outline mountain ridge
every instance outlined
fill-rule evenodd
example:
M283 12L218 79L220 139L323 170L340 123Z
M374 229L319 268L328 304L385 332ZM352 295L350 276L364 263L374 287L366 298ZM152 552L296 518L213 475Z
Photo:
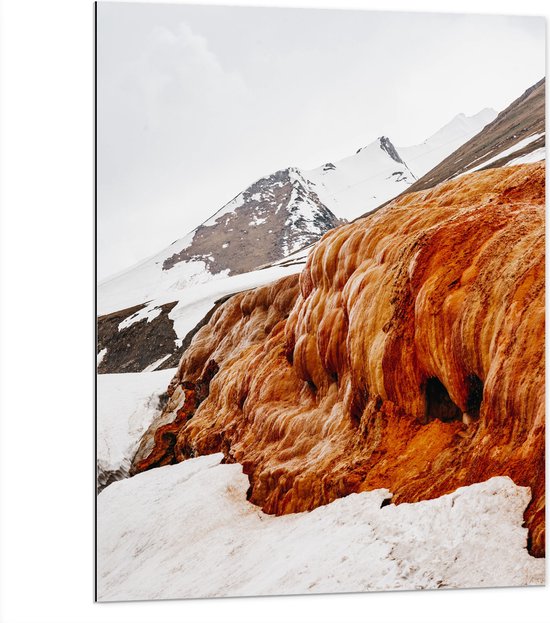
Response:
M485 108L470 117L461 112L441 128L418 145L399 147L386 135L382 135L367 145L359 148L354 154L337 161L327 163L314 169L304 171L305 175L315 184L319 197L335 214L348 220L352 220L375 209L404 192L438 162L449 155L458 147L480 131L488 122L496 117L497 113L493 109Z
M256 287L274 279L299 271L310 248L328 231L345 222L345 215L350 216L367 207L369 211L404 191L418 180L406 163L407 159L421 156L421 166L434 150L448 149L483 122L484 110L470 118L460 114L411 152L397 148L388 136L382 135L350 156L335 162L329 162L311 171L292 166L259 178L221 207L192 231L155 255L102 281L98 288L98 370L102 373L140 371L153 365L161 369L177 361L194 326L215 309L219 300L249 287Z
M413 192L426 189L470 171L503 166L534 151L545 147L545 78L543 78L517 98L478 133L430 170L405 192ZM534 137L533 141L524 143L530 137ZM541 152L539 160L545 156Z

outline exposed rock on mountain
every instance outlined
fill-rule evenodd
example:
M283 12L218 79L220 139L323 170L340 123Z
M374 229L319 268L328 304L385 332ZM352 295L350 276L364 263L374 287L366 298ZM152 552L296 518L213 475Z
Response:
M399 155L397 151L391 142L388 137L382 136L379 140L381 149L387 153L394 161L401 164L405 164Z
M211 275L227 270L230 275L248 272L263 264L279 260L291 253L317 240L327 231L341 223L331 211L321 203L310 182L296 168L289 168L275 173L259 180L225 206L218 212L195 230L192 241L183 249L164 260L162 270L168 270L181 261L203 261Z
M320 201L311 184L297 169L289 168L258 180L185 238L176 242L158 255L99 285L98 352L98 372L136 372L148 369L160 369L177 364L185 347L186 336L208 311L215 309L217 298L248 288L247 280L231 279L238 274L251 273L252 285L270 280L269 272L262 278L250 272L256 268L276 262L299 249L318 240L324 233L342 222ZM220 291L212 296L203 285L214 280L225 281ZM203 314L189 313L185 308L198 302ZM193 324L177 321L184 315L195 319Z
M100 315L152 301L165 303L179 299L184 290L209 281L252 271L260 266L282 259L287 255L319 239L324 233L342 222L319 200L313 185L296 168L289 168L258 180L192 232L155 256L99 284L98 291L98 306Z
M509 475L517 485L531 487L533 499L526 512L532 553L541 556L544 548L544 168L540 163L474 173L426 191L405 195L374 214L329 232L314 248L302 273L230 298L195 335L168 390L170 397L162 415L143 437L133 465L134 472L222 450L228 462L239 461L250 478L249 498L267 512L281 514L312 509L349 493L385 487L394 492L393 503L432 498L496 475Z
M173 324L168 315L177 303L172 302L159 306L153 314L148 313L144 305L140 305L103 316L98 319L98 364L97 369L99 373L126 372L137 372L145 370L150 365L154 369L160 367L170 354L179 350L176 346L177 336L173 328Z
M98 319L98 357L97 370L99 374L164 370L177 367L181 357L189 345L196 332L209 321L216 309L233 295L229 294L211 302L212 306L197 323L192 326L181 340L175 332L173 319L170 314L178 303L174 301L157 307L141 305L103 316Z

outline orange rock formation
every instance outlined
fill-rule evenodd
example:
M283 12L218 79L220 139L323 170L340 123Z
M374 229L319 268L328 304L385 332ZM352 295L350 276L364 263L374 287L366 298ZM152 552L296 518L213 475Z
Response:
M146 434L136 457L135 472L222 449L228 461L239 461L250 478L249 498L267 512L280 514L308 510L352 492L385 487L394 492L394 503L432 498L495 475L509 475L517 484L530 486L534 497L526 512L532 554L544 555L544 165L532 164L471 174L431 189L403 196L374 214L329 232L315 247L302 274L232 297L195 336L169 389L170 399L161 419Z

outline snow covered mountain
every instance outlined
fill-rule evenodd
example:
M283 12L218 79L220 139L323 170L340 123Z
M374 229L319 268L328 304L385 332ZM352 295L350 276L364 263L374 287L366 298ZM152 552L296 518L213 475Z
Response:
M343 222L370 211L407 190L434 164L481 129L496 113L486 108L472 118L460 114L435 134L419 145L397 149L386 135L360 149L353 155L308 171L290 167L259 179L225 205L197 228L156 255L100 283L98 287L98 368L100 372L134 372L175 365L195 326L215 309L218 301L237 292L301 270L309 248L326 232Z
M484 127L496 118L497 112L490 108L486 108L471 117L461 113L456 116L447 124L419 145L399 148L399 152L412 170L417 178L421 177L459 147L481 131Z
M155 256L100 283L98 290L98 313L102 315L162 297L163 303L175 300L182 290L218 278L250 272L262 265L277 261L320 238L324 233L342 222L319 200L311 182L296 168L287 168L260 179L238 195L188 235L176 241Z
M395 147L388 137L382 136L372 143L358 150L356 154L334 163L327 163L319 168L303 172L314 184L319 197L336 215L350 220L370 211L407 190L413 183L481 130L498 115L495 110L487 108L474 115L469 117L461 113L438 131L420 144L407 147Z
M335 163L327 163L319 168L304 172L315 185L316 192L325 205L341 217L348 219L352 219L364 212L370 211L388 199L395 196L414 183L416 177L403 160L388 137L382 136L372 143L360 149L353 155Z
M341 223L341 219L352 219L375 208L404 191L436 164L479 131L497 115L492 109L485 109L470 118L461 114L419 145L397 149L388 137L382 136L353 155L333 163L327 163L313 170L290 167L259 179L229 202L197 228L156 255L99 283L98 313L105 314L149 301L168 291L177 291L217 278L248 272L264 265L277 262L320 238L325 232Z
M545 78L528 89L479 132L460 146L427 172L405 192L413 192L433 187L442 182L473 171L538 161L545 159Z

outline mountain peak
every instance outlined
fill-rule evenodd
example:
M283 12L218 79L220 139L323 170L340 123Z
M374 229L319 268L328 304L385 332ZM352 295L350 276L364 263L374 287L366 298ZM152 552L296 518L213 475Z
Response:
M482 129L487 124L494 120L498 114L493 108L485 108L472 115L467 115L462 112L456 115L446 124L429 138L433 138L446 133L463 133L465 132L469 134L476 133Z
M401 164L405 164L399 155L396 148L387 136L381 136L378 140L381 149L387 153L394 161Z
M278 260L306 245L316 241L327 231L340 223L339 219L322 203L314 189L314 185L295 167L288 167L259 179L229 202L194 231L191 242L165 258L162 265L163 271L169 271L182 262L203 262L209 274L214 275L224 271L228 274L238 274L250 271L261 265Z

